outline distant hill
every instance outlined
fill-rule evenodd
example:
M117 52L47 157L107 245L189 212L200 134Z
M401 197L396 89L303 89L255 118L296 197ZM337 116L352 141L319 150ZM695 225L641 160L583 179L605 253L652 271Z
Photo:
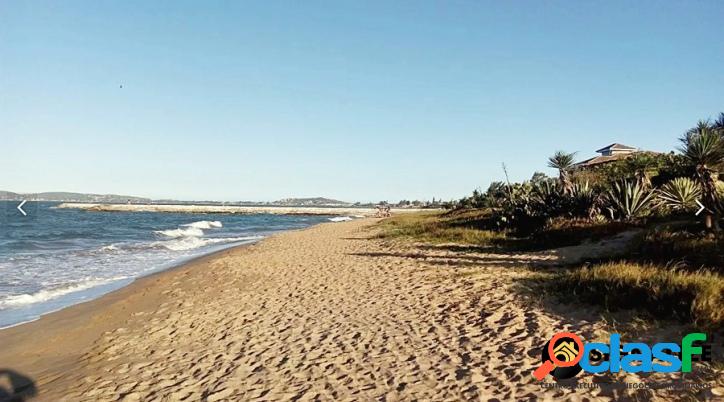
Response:
M19 194L7 191L0 191L0 200L19 200L23 197Z
M21 193L17 193L6 191L0 191L0 201L7 200L19 201L26 200L60 202L103 203L120 203L124 204L130 202L136 204L192 204L215 205L265 205L288 206L348 206L352 205L351 203L322 197L304 198L288 198L272 202L254 202L244 201L232 202L204 201L158 200L154 200L147 198L126 195L106 194L96 194L63 192Z
M147 203L152 200L146 198L122 195L110 194L92 194L65 192L47 192L27 194L16 193L5 191L0 191L0 200L22 200L24 199L42 201L71 202L106 203L125 203L129 201L136 203Z
M271 204L277 205L294 206L347 206L352 204L347 202L321 197L315 197L311 198L288 198L276 201Z
M334 206L350 206L352 203L322 197L302 198L287 198L272 202L256 202L244 201L230 202L206 201L153 200L149 198L135 197L130 195L108 194L94 194L61 192L60 191L26 194L0 190L0 201L19 201L23 200L44 201L67 202L79 202L113 204L124 204L130 201L132 204L190 204L219 205L260 205L297 206L311 206L320 207L325 206L329 207Z

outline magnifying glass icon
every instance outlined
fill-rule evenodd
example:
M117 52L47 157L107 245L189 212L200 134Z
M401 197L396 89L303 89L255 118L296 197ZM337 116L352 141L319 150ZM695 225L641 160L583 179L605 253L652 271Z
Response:
M540 381L548 375L553 370L557 367L570 367L576 365L582 358L584 349L582 341L577 335L569 332L560 332L553 336L548 345L547 351L550 360L546 361L533 372L533 376ZM566 353L562 353L559 351L556 355L556 343L562 339L569 339L574 342L577 349L577 351L568 349L568 353L576 353L572 359L560 360L557 355L566 356Z

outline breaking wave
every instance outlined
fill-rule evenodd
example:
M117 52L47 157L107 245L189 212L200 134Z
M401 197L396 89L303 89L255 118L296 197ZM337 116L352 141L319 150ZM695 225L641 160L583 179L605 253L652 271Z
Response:
M67 294L85 290L119 280L128 278L124 276L118 276L113 278L101 279L90 279L76 283L71 285L53 289L46 289L30 294L22 294L6 296L4 299L0 300L0 308L17 307L30 304L42 302L57 298Z
M344 216L340 217L336 217L328 218L329 221L334 222L340 222L349 221L353 220L353 218L348 216Z
M218 244L257 240L263 238L263 236L246 236L242 237L211 238L187 237L176 240L157 242L152 245L159 246L174 251L181 251L190 250L214 244Z
M200 237L204 235L204 230L206 229L219 228L224 227L220 221L198 221L192 223L180 225L180 227L176 229L154 231L156 233L170 238L191 237Z
M185 226L200 229L204 229L219 228L223 227L222 223L219 221L199 221L188 224L183 225L181 226Z

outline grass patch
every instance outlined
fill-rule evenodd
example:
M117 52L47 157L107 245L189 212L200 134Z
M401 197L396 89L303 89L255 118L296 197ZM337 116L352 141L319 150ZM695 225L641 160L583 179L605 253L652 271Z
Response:
M693 323L701 327L722 329L724 322L724 278L717 273L706 270L694 272L681 271L672 267L624 262L612 262L593 266L580 268L553 275L544 279L544 285L566 300L583 301L592 304L600 305L610 310L638 308L645 310L658 318L674 318Z
M585 240L598 240L615 235L633 227L629 224L618 222L593 222L581 219L556 219L551 221L542 229L527 237L515 237L508 231L497 227L492 209L469 209L445 212L428 212L404 214L385 219L378 225L382 230L378 238L401 238L430 243L453 243L480 246L492 246L513 251L524 251L548 249L580 244Z
M722 272L724 265L724 237L719 237L698 233L693 233L685 228L671 229L666 228L649 231L642 236L635 248L634 257L641 261L667 263L671 261L681 263L690 269L709 268Z
M442 213L438 212L411 213L396 216L383 220L379 226L381 233L376 237L385 239L398 238L430 243L450 243L481 246L493 246L504 240L506 236L504 232L481 229L481 222L488 218L491 212L484 210L473 210L471 211Z
M605 238L613 236L635 227L630 224L622 222L599 221L593 221L582 219L557 218L550 221L541 229L526 237L508 238L507 247L512 250L523 251L529 251L549 249L576 245L580 244L584 241L598 241Z

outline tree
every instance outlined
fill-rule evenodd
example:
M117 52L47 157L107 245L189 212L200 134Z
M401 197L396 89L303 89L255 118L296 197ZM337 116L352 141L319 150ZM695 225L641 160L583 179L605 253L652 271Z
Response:
M626 170L633 173L633 178L642 186L646 188L650 188L652 184L651 181L651 176L653 173L657 173L662 161L664 161L659 156L644 152L640 152L635 154L624 160L624 165L626 166Z
M570 171L574 163L575 153L567 153L563 151L556 151L555 154L548 159L548 166L559 170L559 180L564 194L570 194L572 187L572 182L570 178Z
M695 173L694 177L701 189L702 197L702 202L705 207L705 224L708 229L719 229L718 225L717 208L718 202L717 185L718 177L717 166L724 164L724 141L722 137L708 121L700 121L696 127L690 130L681 138L682 146L679 150L687 162L694 167Z

